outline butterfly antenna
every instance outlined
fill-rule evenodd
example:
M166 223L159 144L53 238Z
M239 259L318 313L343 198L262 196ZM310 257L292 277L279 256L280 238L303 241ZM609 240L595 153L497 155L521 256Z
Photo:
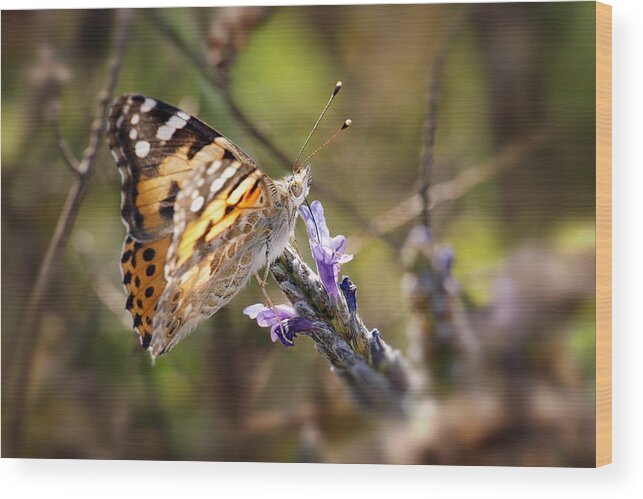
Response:
M311 130L308 136L304 142L301 148L293 165L293 171L296 171L298 167L300 159L309 141L319 125L335 97L338 94L342 87L342 82L338 81L335 86L331 95L329 99Z
M309 161L311 159L327 146L335 140L340 133L348 128L352 125L352 119L346 119L343 123L339 130L338 130L330 137L320 146L316 149L304 160L302 164L307 164Z
M317 237L317 241L320 245L321 243L321 235L315 219L314 214L307 198L305 198L304 201L308 208L315 227Z

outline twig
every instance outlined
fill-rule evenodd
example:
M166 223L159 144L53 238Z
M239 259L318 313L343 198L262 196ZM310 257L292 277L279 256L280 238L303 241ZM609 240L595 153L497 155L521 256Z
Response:
M442 77L446 56L454 38L459 31L468 12L465 8L456 21L452 24L439 47L430 67L427 90L427 117L425 125L425 137L421 165L421 179L420 194L422 201L421 219L424 226L430 229L430 194L431 178L434 162L434 151L436 128L438 94Z
M58 113L56 114L54 127L55 126L56 143L61 154L63 158L74 173L78 174L80 165L63 136L60 127L59 117Z
M430 185L434 159L433 150L434 150L436 126L437 97L439 85L444 64L446 48L444 47L438 53L432 66L427 95L428 95L428 117L426 121L425 143L421 165L421 180L420 195L422 199L422 208L421 217L423 225L428 228L430 227Z
M128 10L124 10L119 13L119 17L114 45L114 55L109 67L107 82L104 89L99 93L95 119L91 126L88 144L83 153L81 161L76 165L64 157L77 173L72 183L52 237L39 270L38 275L25 309L24 320L19 332L19 341L16 360L11 377L8 383L12 402L7 423L7 447L10 455L18 457L26 420L25 415L28 399L26 395L36 349L40 332L39 327L43 302L81 205L85 197L92 174L99 146L103 139L109 103L117 81L127 41L132 13Z
M450 249L437 246L430 224L431 176L434 163L434 150L437 121L436 117L438 96L446 55L456 35L460 30L464 14L452 25L438 49L430 66L427 89L427 109L424 146L420 174L421 224L411 230L402 251L402 257L406 272L404 279L408 299L411 305L407 329L411 342L410 354L419 353L418 363L424 366L430 374L434 389L437 384L451 381L453 366L462 361L468 366L473 363L476 346L463 310L459 289L451 274L452 254Z
M235 102L228 88L226 78L217 78L216 74L208 64L205 58L200 56L198 52L192 50L185 42L171 25L156 11L152 9L149 13L150 18L164 36L166 36L195 67L199 72L213 87L219 91L230 111L234 116L251 135L274 155L281 162L290 167L291 161L286 154L267 138L267 136L248 119Z
M453 178L449 180L429 187L429 211L446 202L457 200L471 190L507 168L518 164L521 159L543 144L550 134L545 130L538 130L516 140L506 146L493 156L480 164L469 167ZM377 237L391 232L405 225L423 212L423 198L419 193L410 197L386 212L377 216L372 222L373 232ZM350 236L352 254L357 253L372 235L366 234L356 234Z

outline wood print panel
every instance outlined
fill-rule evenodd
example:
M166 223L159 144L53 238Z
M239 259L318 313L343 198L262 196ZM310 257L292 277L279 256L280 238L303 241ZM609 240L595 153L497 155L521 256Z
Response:
M2 456L7 457L593 467L611 462L611 9L595 2L524 3L3 11L2 21ZM297 155L331 94L335 99L297 162ZM173 284L160 309L153 308L167 281ZM126 93L129 97L110 115L110 102ZM154 363L147 346L172 345L157 349ZM180 265L167 261L180 248ZM217 199L217 210L209 209L205 199Z

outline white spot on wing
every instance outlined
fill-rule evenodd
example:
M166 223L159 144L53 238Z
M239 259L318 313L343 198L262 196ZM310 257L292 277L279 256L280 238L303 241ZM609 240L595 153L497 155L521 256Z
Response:
M132 140L136 140L138 133L136 129L131 129L129 135L130 139Z
M161 140L169 140L172 136L176 129L172 127L164 125L160 127L159 127L156 134L156 137Z
M116 121L115 124L116 128L120 128L121 124L122 125L124 118L123 114L122 116L121 114Z
M229 178L234 175L234 174L237 170L238 169L232 166L228 166L224 171L222 174L222 177L226 179Z
M112 156L113 157L115 162L117 163L119 162L119 158L117 153L112 149L110 149L110 152Z
M168 120L167 125L176 129L180 129L184 127L187 123L185 119L182 118L177 115L176 115L174 116L173 116Z
M150 143L146 141L140 141L136 143L135 150L136 155L140 158L142 158L146 157L150 150Z
M190 118L190 115L187 113L183 111L178 111L177 114L177 116L181 118L187 122Z
M228 166L223 172L220 177L213 181L210 187L210 191L214 193L221 189L227 180L235 174L238 168L234 166ZM220 167L221 161L215 161L215 163L219 163Z
M203 196L198 196L192 203L190 207L191 211L193 212L197 212L203 205L205 201Z
M222 162L220 160L216 160L212 162L208 168L206 174L210 175L214 173L222 166Z
M143 112L148 112L153 108L156 106L156 101L153 99L149 98L145 98L145 100L140 109L142 113Z
M220 177L213 181L210 187L210 191L214 193L218 191L222 188L224 184L226 179Z
M131 123L132 125L136 125L138 124L140 120L140 116L138 114L134 114L131 119Z

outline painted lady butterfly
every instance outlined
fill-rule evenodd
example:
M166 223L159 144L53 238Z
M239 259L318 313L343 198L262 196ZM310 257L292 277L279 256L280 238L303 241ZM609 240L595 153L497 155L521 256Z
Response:
M149 350L153 358L169 351L201 321L215 313L235 296L253 274L276 259L283 251L293 232L299 208L308 193L311 176L309 166L298 168L281 180L273 180L262 172L253 160L234 144L211 127L175 107L142 95L124 95L113 103L108 126L109 146L122 178L122 219L128 230L122 253L122 276L127 295L126 308L131 314L142 345Z

